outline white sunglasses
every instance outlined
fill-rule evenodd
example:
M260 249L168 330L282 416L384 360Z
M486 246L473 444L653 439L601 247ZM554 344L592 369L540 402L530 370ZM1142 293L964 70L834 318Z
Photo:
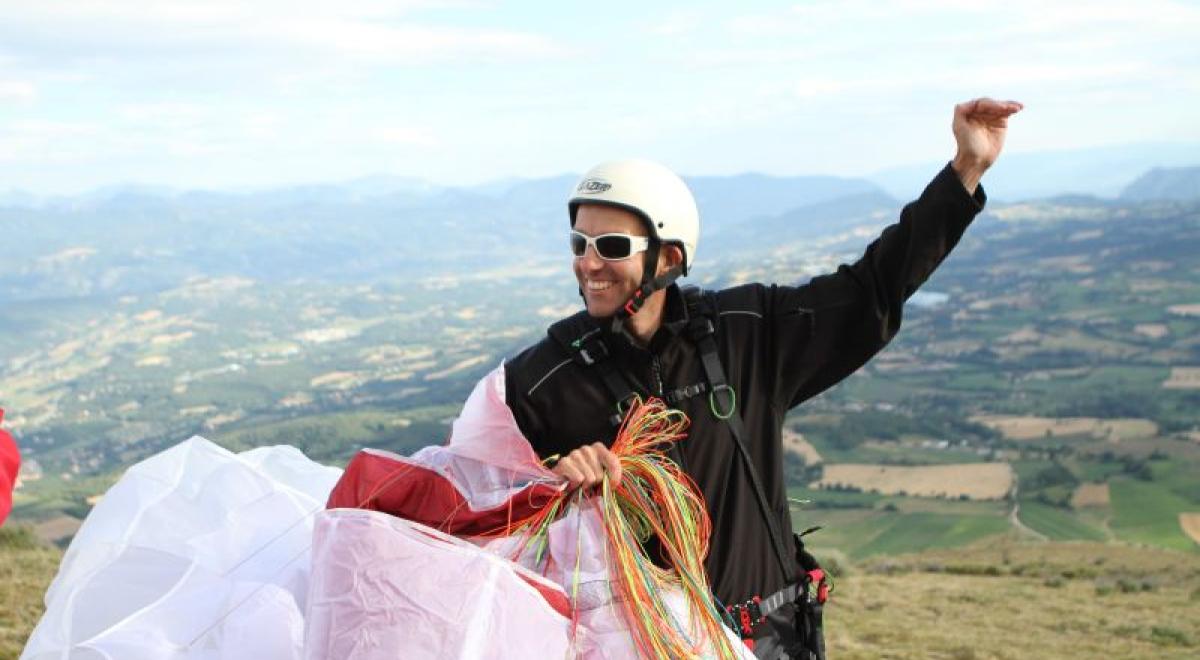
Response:
M595 252L601 259L609 261L618 261L627 259L636 254L648 249L650 241L648 237L642 236L635 236L623 233L608 233L595 236L588 236L573 229L570 233L570 244L574 256L581 257L585 254L587 247L591 246Z

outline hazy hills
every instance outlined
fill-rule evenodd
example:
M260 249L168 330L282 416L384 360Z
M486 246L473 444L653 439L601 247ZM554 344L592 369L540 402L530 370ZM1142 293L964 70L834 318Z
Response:
M1020 201L1065 194L1088 195L1115 199L1127 185L1146 172L1155 168L1190 166L1200 162L1200 143L1136 143L1125 145L1019 153L1010 149L987 174L985 182L996 201ZM918 193L927 178L926 171L941 164L929 163L886 169L866 177L896 198L907 198Z
M1158 200L1190 200L1200 198L1200 166L1180 168L1155 168L1147 172L1125 188L1119 197L1123 200L1141 201Z
M0 226L8 237L19 237L20 253L0 263L0 302L160 291L199 276L236 275L273 283L303 280L359 282L409 278L486 267L536 267L561 257L565 229L563 201L575 178L574 174L461 188L447 187L402 177L374 176L341 183L234 192L180 191L150 186L116 186L73 197L40 198L18 193L0 196ZM887 221L907 199L888 192L905 186L905 176L917 181L914 196L942 165L935 164L866 179L823 176L777 177L756 174L689 178L705 221L705 240L697 254L701 264L762 247L762 235L812 238ZM1123 200L1182 199L1197 190L1196 168L1148 170L1124 190ZM1001 199L1014 197L1001 170L986 183ZM1034 174L1056 171L1068 158L1062 155L1026 172ZM1189 151L1182 146L1162 157L1165 163ZM1142 161L1125 154L1126 162ZM1071 191L1069 184L1053 192Z

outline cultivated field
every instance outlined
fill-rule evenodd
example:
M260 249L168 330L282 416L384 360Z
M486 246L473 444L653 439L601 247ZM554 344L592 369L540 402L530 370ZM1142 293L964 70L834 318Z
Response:
M1167 380L1163 382L1163 387L1169 389L1200 389L1200 367L1173 367Z
M1180 526L1184 532L1198 544L1200 544L1200 513L1179 513L1179 520Z
M803 458L806 465L816 465L822 462L822 458L820 454L814 446L806 440L803 434L785 428L782 432L782 442L784 450L791 452Z
M982 415L970 417L971 421L989 426L1011 440L1034 440L1050 437L1089 435L1097 438L1115 441L1153 436L1158 433L1158 427L1154 422L1143 419L1106 419L1086 417L1054 418L1027 416Z
M826 465L822 479L814 483L811 487L827 489L850 488L868 492L873 491L888 495L903 494L918 496L960 498L987 500L1004 498L1012 488L1014 475L1011 467L1005 463L968 463L957 464L918 466L900 466L865 464L838 464Z
M1083 483L1076 488L1071 498L1071 506L1076 509L1086 507L1107 507L1110 503L1110 497L1109 488L1107 483Z

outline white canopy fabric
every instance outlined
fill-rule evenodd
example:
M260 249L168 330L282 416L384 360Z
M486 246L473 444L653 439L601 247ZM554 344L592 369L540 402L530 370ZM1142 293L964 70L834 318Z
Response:
M258 658L300 659L302 653L303 625L314 514L323 510L326 497L342 471L317 464L292 447L260 448L236 455L202 438L195 437L130 468L94 508L72 542L45 597L47 609L21 655L28 660L59 658L99 660Z
M293 447L260 448L236 455L198 436L130 468L91 512L73 541L46 596L46 612L24 649L23 660L373 660L387 658L582 658L586 660L631 660L639 656L613 597L603 524L594 501L572 506L550 526L543 553L528 547L515 558L517 538L478 536L520 507L538 506L561 489L562 481L541 467L505 405L503 366L484 377L467 401L446 446L428 447L407 458L379 451L362 451L343 472L314 463ZM665 598L682 630L692 630L685 600L676 591ZM739 643L735 644L746 659L754 656Z

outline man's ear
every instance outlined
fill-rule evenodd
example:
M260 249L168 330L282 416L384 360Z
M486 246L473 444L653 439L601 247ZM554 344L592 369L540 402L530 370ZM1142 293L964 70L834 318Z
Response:
M684 259L683 253L679 246L674 244L665 244L660 248L659 255L659 260L657 270L657 274L662 274L673 267L682 266Z

